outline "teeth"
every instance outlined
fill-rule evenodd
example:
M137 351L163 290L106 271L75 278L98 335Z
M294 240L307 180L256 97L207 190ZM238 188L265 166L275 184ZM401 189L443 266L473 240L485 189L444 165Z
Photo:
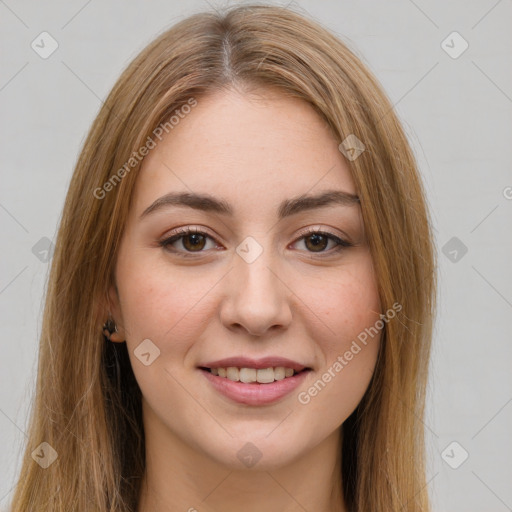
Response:
M260 369L248 368L226 367L228 368L211 368L210 371L212 374L227 378L233 381L237 381L245 383L252 383L256 382L261 383L269 383L293 376L295 372L292 368L280 367Z
M239 381L239 372L238 368L234 367L228 367L226 370L226 375L229 380L235 381Z
M257 382L262 383L270 383L274 381L274 372L273 368L269 368L265 369L258 369L257 371L256 378Z
M277 367L275 368L274 369L274 379L277 380L281 380L285 378L286 374L286 369L283 367Z
M239 378L238 380L245 383L251 383L256 382L257 378L257 370L253 368L241 368L239 371Z

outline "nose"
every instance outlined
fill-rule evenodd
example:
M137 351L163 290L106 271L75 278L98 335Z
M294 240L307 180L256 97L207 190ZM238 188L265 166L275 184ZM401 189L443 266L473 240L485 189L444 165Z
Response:
M268 332L287 328L291 322L292 316L290 301L293 294L286 284L285 276L274 258L264 251L256 260L249 263L237 254L234 255L233 268L224 281L225 291L220 313L222 323L230 330L243 330L252 335L262 337Z

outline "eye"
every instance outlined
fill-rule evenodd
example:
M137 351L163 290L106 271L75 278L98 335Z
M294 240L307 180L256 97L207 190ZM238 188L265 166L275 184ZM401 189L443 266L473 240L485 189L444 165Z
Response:
M331 233L316 229L310 229L302 233L302 236L293 243L297 243L302 241L308 252L319 253L335 253L345 248L354 246L353 244ZM335 246L330 248L333 250L325 250L328 246L331 241Z
M159 242L159 245L170 251L179 253L184 256L189 256L189 254L184 254L174 246L178 241L181 245L181 248L190 253L198 253L203 251L206 247L208 240L214 241L207 233L196 228L187 227L185 228L180 228L177 233Z

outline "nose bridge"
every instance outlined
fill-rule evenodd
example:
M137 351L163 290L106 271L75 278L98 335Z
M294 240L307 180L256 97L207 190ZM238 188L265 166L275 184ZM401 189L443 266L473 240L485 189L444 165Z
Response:
M242 288L248 293L270 293L274 296L276 285L275 269L273 273L270 269L276 268L276 259L270 249L263 250L260 254L256 254L256 248L250 247L248 254L249 259L239 255L243 248L240 246L238 253L238 261L236 262L237 272L240 276L242 281L240 281L246 285ZM268 296L269 300L272 297Z
M236 255L234 255L234 267L231 273L230 289L226 295L226 303L223 309L223 320L230 324L240 324L253 334L261 334L267 329L276 324L285 325L291 320L291 314L287 298L286 287L278 277L279 273L278 258L273 251L252 237L247 237L236 249Z
M275 267L277 267L277 260L273 251L266 242L261 239L259 241L254 238L249 236L241 242L236 249L235 266L235 272L239 281L241 293L247 295L255 295L256 299L260 294L264 294L267 301L273 300L275 294L279 292L280 283L275 276Z

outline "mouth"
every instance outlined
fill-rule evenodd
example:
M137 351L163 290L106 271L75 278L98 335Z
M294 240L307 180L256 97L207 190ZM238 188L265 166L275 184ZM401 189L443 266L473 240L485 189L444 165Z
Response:
M307 377L309 373L313 371L311 367L307 367L294 363L288 363L284 366L265 366L262 361L245 366L221 366L217 364L213 364L206 366L199 366L198 369L216 393L228 398L232 402L253 406L262 406L272 404L289 396Z

